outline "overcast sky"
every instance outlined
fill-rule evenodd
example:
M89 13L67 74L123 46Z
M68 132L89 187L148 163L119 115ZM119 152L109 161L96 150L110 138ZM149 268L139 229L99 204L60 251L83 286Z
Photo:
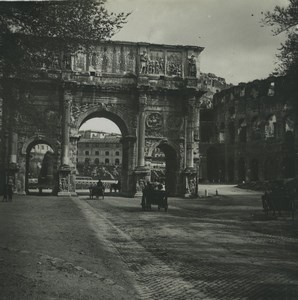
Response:
M112 38L116 40L170 44L195 45L205 47L201 55L201 71L207 73L213 73L226 79L227 82L235 84L265 78L274 70L275 56L278 52L277 50L280 44L284 39L284 35L273 36L270 28L261 26L262 12L272 11L275 5L288 6L288 0L107 0L107 6L110 11L119 12L132 12L128 19L128 23ZM83 125L85 129L94 129L119 133L119 129L103 119L92 119Z
M108 10L118 12L133 12L129 17L128 22L112 39L119 40L168 44L197 45L205 48L201 55L201 71L208 73L213 73L226 79L228 83L236 84L240 82L246 82L256 79L266 78L274 69L275 55L280 44L285 36L272 36L271 29L267 27L261 27L260 21L262 17L262 12L271 10L277 5L287 6L289 0L107 0Z

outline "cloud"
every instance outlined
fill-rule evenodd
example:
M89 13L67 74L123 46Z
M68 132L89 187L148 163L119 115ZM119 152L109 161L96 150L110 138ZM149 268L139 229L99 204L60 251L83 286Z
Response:
M113 39L120 40L125 40L138 42L143 41L153 43L195 45L204 46L206 50L202 53L201 62L203 72L212 72L234 83L265 77L274 69L274 56L280 43L284 40L284 36L273 37L269 28L261 27L260 22L264 12L273 9L275 5L288 5L288 0L269 0L263 1L255 0L141 0L107 0L108 8L114 11L132 11L127 24Z

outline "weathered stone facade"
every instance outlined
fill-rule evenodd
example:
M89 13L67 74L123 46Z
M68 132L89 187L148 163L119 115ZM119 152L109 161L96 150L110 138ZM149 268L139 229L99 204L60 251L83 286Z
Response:
M297 101L298 97L297 84L285 76L277 78L269 78L265 80L257 80L246 84L242 84L220 92L214 96L212 110L201 110L201 120L209 125L208 131L201 126L201 141L200 145L201 155L201 179L211 182L231 182L229 183L273 180L293 177L297 176L298 140L297 132L298 120Z
M94 117L105 117L114 122L119 128L122 134L122 149L123 157L121 182L123 195L132 195L141 190L148 173L145 164L145 158L150 159L153 148L158 146L165 152L168 172L166 185L171 194L187 194L192 193L190 181L194 173L193 156L195 145L194 132L198 132L198 110L202 93L198 85L199 69L199 56L203 48L192 46L170 46L140 43L118 42L102 42L87 49L83 47L72 52L54 55L51 65L43 65L28 78L2 78L3 97L3 124L2 137L4 142L2 148L2 174L14 173L17 193L25 193L28 182L28 154L31 148L38 143L48 144L54 151L56 157L54 166L55 180L54 193L66 194L75 193L75 173L78 133L80 127L85 121Z

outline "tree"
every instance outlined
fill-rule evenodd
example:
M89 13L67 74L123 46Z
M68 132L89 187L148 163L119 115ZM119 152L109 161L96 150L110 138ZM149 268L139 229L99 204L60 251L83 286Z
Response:
M285 43L282 43L277 56L279 60L279 64L276 70L279 75L285 75L285 74L297 77L298 73L298 0L289 0L289 5L286 7L276 6L272 12L266 12L263 21L263 23L272 27L273 34L276 35L283 33L286 33L287 37Z
M24 71L33 66L47 63L47 60L53 60L53 55L61 52L65 53L75 45L82 45L91 47L91 42L105 40L111 38L127 21L129 14L121 12L117 14L108 12L105 7L106 0L72 0L68 1L50 1L28 2L0 2L0 31L2 38L2 55L1 60L4 70L4 75L13 74Z

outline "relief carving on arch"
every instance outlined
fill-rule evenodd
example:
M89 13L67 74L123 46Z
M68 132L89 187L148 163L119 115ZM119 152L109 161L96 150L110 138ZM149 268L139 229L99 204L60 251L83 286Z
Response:
M183 124L183 117L182 119L181 115L175 114L170 114L167 119L167 128L170 130L180 130Z
M184 143L182 142L180 143L179 144L179 148L180 164L180 169L181 171L184 167L184 160L185 152Z
M157 141L152 139L145 139L145 157L151 156L152 149L154 145L154 144L158 145Z
M161 114L156 112L152 113L150 113L146 118L146 136L150 136L161 137L163 136L162 128L163 122L163 118Z
M116 103L109 101L105 102L87 103L82 104L84 105L79 105L73 102L71 107L70 122L70 134L75 137L78 133L79 127L82 124L79 124L81 120L80 119L83 115L89 112L91 113L97 111L108 111L113 113L118 116L128 124L128 129L132 135L134 128L138 127L137 126L137 121L136 116L133 112L133 109L127 105L123 103Z
M162 127L162 123L163 119L161 114L159 113L152 113L148 115L146 119L146 124L147 128L153 129L154 130L158 130Z

